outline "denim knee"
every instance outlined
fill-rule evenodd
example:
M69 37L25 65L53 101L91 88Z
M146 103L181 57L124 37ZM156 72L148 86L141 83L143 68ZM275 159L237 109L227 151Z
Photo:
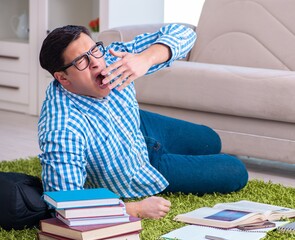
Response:
M227 154L222 154L226 160L227 164L233 167L227 167L231 170L230 171L228 178L228 182L232 184L228 184L228 187L224 189L225 193L227 192L231 192L238 191L245 187L248 181L248 172L245 165L242 161L235 157Z
M240 190L247 184L248 178L248 174L245 165L238 159L232 156L225 154L202 155L196 156L189 155L163 154L159 162L159 170L168 181L169 185L164 192L176 192L191 193L201 195L208 193L228 193Z
M222 144L221 139L217 132L215 131L211 128L207 126L203 125L203 126L206 130L206 136L209 140L210 138L210 145L211 145L209 154L217 154L221 152Z

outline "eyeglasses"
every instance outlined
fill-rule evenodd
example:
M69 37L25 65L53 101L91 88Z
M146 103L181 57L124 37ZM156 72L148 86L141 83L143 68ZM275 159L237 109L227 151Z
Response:
M61 67L58 71L64 71L68 68L72 66L75 66L79 71L83 71L84 70L89 66L90 62L90 55L97 59L98 59L104 56L105 52L105 49L102 42L97 42L90 50L79 56L72 61L72 62Z

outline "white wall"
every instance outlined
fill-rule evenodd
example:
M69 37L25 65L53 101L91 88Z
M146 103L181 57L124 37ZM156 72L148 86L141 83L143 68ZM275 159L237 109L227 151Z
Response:
M197 25L202 8L203 5L205 0L164 0L164 21L165 23L174 22L189 23L190 24Z
M106 29L126 25L145 24L156 23L160 23L164 22L164 0L105 0L101 0L99 7L100 11L99 15L101 20L101 24L100 29L101 31Z

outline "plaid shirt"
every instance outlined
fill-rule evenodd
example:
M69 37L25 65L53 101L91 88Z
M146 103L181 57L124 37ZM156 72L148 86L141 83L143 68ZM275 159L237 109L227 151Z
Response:
M155 194L164 190L169 183L149 162L147 149L144 138L140 130L139 108L136 99L135 89L133 83L120 92L114 88L106 98L98 99L79 95L69 92L60 85L55 79L49 86L46 92L46 98L43 104L38 126L40 148L42 152L39 156L42 166L42 178L45 191L67 190L74 189L82 189L87 181L87 187L105 187L125 198L146 196ZM133 41L125 43L116 42L106 47L105 59L107 66L115 62L117 58L111 55L108 50L112 48L116 51L135 53L140 53L152 44L162 43L170 47L172 55L171 59L164 63L152 66L147 74L151 73L168 66L176 59L184 58L195 42L196 34L189 28L175 24L170 24L151 34L143 34L136 37Z

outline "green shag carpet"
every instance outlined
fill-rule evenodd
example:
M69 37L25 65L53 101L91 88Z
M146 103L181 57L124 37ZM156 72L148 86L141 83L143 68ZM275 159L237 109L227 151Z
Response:
M166 217L160 220L154 220L146 219L142 221L144 230L141 233L141 240L155 240L160 239L160 236L174 229L184 226L185 224L179 222L173 221L173 217L180 213L184 213L203 206L212 206L218 203L236 201L245 199L254 201L283 206L291 208L295 208L295 188L285 187L281 185L270 183L272 182L265 183L261 181L251 180L245 188L238 192L224 195L220 194L209 194L199 197L191 194L187 195L182 194L160 195L171 201L172 205L171 210ZM41 167L38 158L32 158L28 159L24 159L8 162L0 162L0 171L10 172L21 172L41 177ZM19 231L6 231L0 228L0 239L21 240L27 240L36 239L37 229L27 229ZM263 240L288 240L295 239L295 234L283 233L274 231L268 232L267 237Z

